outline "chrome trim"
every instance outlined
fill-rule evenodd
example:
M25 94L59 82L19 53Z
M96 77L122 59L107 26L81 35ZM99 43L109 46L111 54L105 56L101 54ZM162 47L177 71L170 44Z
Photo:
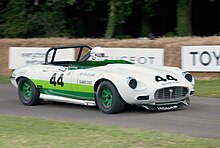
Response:
M168 87L166 88L158 89L154 94L155 99L158 101L163 101L168 100L166 101L170 100L169 101L178 99L185 98L189 92L188 88L186 87Z
M60 102L70 103L83 105L92 106L96 106L96 105L95 101L81 100L67 98L59 96L56 96L44 94L40 94L40 98L46 100L48 100Z

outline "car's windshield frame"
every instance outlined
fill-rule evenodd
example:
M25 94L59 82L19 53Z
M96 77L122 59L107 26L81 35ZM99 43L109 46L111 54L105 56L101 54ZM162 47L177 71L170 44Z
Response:
M76 61L72 61L72 62L76 62L76 63L80 61L85 61L90 57L90 53L92 49L92 47L85 45L81 45L77 46L69 46L57 47L53 47L47 50L49 51L46 52L45 59L45 65L52 64L56 63L55 62L54 59L55 61L55 57L57 53L57 50L67 49L70 48L74 48L72 49L78 48L80 49L76 58ZM90 50L81 58L81 56L83 52L84 49L85 51L85 48ZM51 61L47 61L49 60L49 55L51 51L52 51L54 50L53 54L52 52L52 56L50 60ZM65 61L59 61L61 62L65 62ZM69 61L66 61L66 63L67 62Z

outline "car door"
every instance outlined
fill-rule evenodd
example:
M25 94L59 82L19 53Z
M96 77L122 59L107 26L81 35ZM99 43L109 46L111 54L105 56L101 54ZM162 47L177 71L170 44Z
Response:
M42 88L42 93L52 95L59 96L76 99L85 100L89 99L94 96L94 91L93 93L89 92L90 93L87 92L88 88L89 87L82 84L78 84L80 83L78 82L84 82L81 80L79 81L78 78L82 70L81 68L77 66L77 61L81 60L82 57L88 53L89 49L85 50L83 50L80 45L80 50L76 48L75 48L70 52L68 51L72 49L72 47L68 47L60 48L50 51L55 52L55 54L47 55L47 61L45 65L42 65L42 67L40 71L40 79L42 83L37 86ZM93 86L89 86L90 90L94 87ZM67 54L62 53L62 51L66 52ZM57 56L61 55L61 57Z
M71 91L72 87L70 83L71 77L71 72L68 71L68 67L52 65L46 65L42 66L41 70L38 71L38 79L34 81L36 86L40 91L41 93L50 95L54 95L59 96L68 97L68 92Z
M71 72L68 71L68 64L66 64L70 61L73 61L74 53L72 49L70 48L71 49L54 50L50 50L50 51L47 55L47 63L40 66L37 73L38 77L36 82L35 83L37 87L41 92L41 93L50 95L61 96L65 97L68 96L68 92L71 91L71 87L72 89L70 82L71 76Z
M53 66L45 68L48 69L43 71L48 83L46 85L48 89L47 94L58 96L61 96L66 98L82 100L94 100L94 91L92 83L93 82L88 80L88 76L85 75L85 69L79 69L76 67L70 66L72 67L56 66Z
M74 70L71 72L72 74L71 78L72 90L75 96L75 98L82 100L90 100L94 101L95 97L94 92L94 81L93 81L95 74L88 69L83 67L79 67L75 70Z

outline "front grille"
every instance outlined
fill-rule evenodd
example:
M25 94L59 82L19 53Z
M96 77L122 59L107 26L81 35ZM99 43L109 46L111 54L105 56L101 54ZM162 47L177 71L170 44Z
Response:
M185 87L170 87L166 88L160 89L155 92L155 99L157 100L161 100L176 99L181 98L185 96L186 96L187 92L188 94L188 89Z

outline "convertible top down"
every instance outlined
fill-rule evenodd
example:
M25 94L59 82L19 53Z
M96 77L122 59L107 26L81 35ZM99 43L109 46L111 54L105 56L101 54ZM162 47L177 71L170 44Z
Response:
M34 105L41 104L42 100L48 100L71 103L95 106L96 104L102 112L107 114L122 112L127 104L136 105L140 106L149 110L171 110L184 107L189 105L190 101L189 97L194 94L194 79L191 74L175 67L159 66L142 66L133 64L127 61L119 60L106 60L103 52L101 48L92 48L86 45L82 45L78 46L58 47L53 47L48 50L45 56L45 61L43 64L35 65L26 65L14 70L10 79L13 85L18 88L18 92L19 98L24 105ZM68 50L70 50L73 55L71 59L62 58L58 57Z

